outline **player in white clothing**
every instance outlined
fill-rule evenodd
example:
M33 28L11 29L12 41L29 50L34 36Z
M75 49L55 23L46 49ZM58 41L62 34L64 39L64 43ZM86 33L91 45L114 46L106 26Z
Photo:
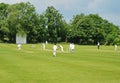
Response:
M74 52L75 46L72 42L71 49L71 51Z
M62 45L59 45L59 46L61 50L61 52L64 52L64 49Z
M116 44L114 45L115 51L117 51L117 45Z
M42 49L45 50L45 45L46 44L42 43Z
M57 46L58 45L54 44L53 49L53 56L56 57L56 54Z
M21 50L21 44L18 44L18 50Z

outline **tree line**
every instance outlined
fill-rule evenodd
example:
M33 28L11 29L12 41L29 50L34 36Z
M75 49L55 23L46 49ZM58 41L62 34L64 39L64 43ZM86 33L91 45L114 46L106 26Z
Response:
M47 7L47 9L42 14L38 14L35 9L34 5L28 2L25 3L23 2L19 3L13 4L12 5L3 3L0 3L0 42L15 43L16 41L16 34L23 34L21 35L27 34L27 42L30 43L36 43L43 42L47 41L52 43L65 42L72 42L78 44L90 44L92 45L97 43L98 42L109 45L112 44L119 44L120 42L120 31L119 27L112 23L101 17L97 14L93 14L85 15L83 13L75 15L73 17L70 22L71 23L67 23L64 19L63 15L56 9L52 6Z

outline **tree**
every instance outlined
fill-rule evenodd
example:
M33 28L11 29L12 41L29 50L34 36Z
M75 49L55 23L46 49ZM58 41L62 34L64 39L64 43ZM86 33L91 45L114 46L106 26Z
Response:
M9 40L7 36L8 36L9 30L7 27L8 27L7 21L6 17L7 19L8 14L7 10L9 5L8 4L0 3L0 42L7 42Z
M119 32L119 28L113 24L108 22L107 20L102 19L99 15L95 14L90 14L85 16L84 14L82 14L74 16L73 20L71 22L71 27L72 27L70 31L69 32L68 36L67 36L70 42L72 42L82 44L97 44L95 43L99 42L103 44L111 44L116 41L118 41Z
M71 25L72 29L69 35L68 36L69 40L70 38L70 42L72 42L82 44L88 44L88 42L91 42L92 44L92 35L93 37L95 27L93 25L93 20L88 16L84 16L84 14L82 14L78 15L74 16L74 17L71 23L72 27Z
M35 7L28 2L26 3L21 2L23 3L12 4L14 5L9 6L8 10L9 14L7 20L8 18L7 22L8 21L10 33L9 34L10 42L15 42L15 37L17 32L18 33L25 35L23 34L28 34L29 37L29 33L33 30L34 30L34 26L35 27L33 23L34 23L33 20L34 22L34 17L36 13L35 11ZM28 43L31 39L32 38L28 38Z
M79 44L97 44L97 42L100 42L102 44L108 44L106 45L113 44L118 44L120 41L120 31L119 27L102 18L97 14L93 14L85 15L83 13L81 14L75 15L69 24L67 24L63 18L62 14L60 14L58 10L56 10L53 6L49 6L44 13L39 15L40 14L36 13L35 8L32 4L28 2L26 3L20 2L22 3L17 3L12 5L4 4L5 3L0 3L0 42L8 42L15 43L16 34L20 34L23 35L27 34L27 42L29 43L33 43L49 41L49 42L54 43L67 41Z
M120 30L119 30L118 26L116 26L113 24L108 22L108 23L105 24L104 28L103 28L106 34L105 35L105 43L108 45L112 44L116 44L120 42L119 41L118 39L120 39L119 34Z
M62 18L63 18L62 14L60 14L58 10L57 10L52 6L51 6L47 8L45 12L45 17L47 24L46 22L47 26L46 24L47 28L48 34L48 38L49 36L48 41L55 43L57 43L57 42L62 40L62 35L61 35L63 30L62 30L64 27L63 21Z

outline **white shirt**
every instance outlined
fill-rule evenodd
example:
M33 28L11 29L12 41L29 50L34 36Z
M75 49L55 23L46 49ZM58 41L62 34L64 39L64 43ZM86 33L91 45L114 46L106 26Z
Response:
M21 46L21 44L18 44L18 48L22 47Z
M55 44L53 47L53 51L56 51L57 50L57 46Z
M64 51L63 48L63 46L61 45L59 45L61 49L62 53Z
M71 46L71 49L74 49L75 47L73 43Z
M69 47L69 49L72 49L72 44L70 44Z

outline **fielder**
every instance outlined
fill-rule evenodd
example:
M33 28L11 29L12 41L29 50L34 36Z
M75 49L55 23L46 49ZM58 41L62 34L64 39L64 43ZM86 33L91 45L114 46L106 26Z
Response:
M21 50L21 44L18 44L18 50Z
M58 45L54 44L53 49L53 56L56 57L56 54L57 46Z
M62 45L59 45L59 46L61 50L61 52L64 52L64 49Z

